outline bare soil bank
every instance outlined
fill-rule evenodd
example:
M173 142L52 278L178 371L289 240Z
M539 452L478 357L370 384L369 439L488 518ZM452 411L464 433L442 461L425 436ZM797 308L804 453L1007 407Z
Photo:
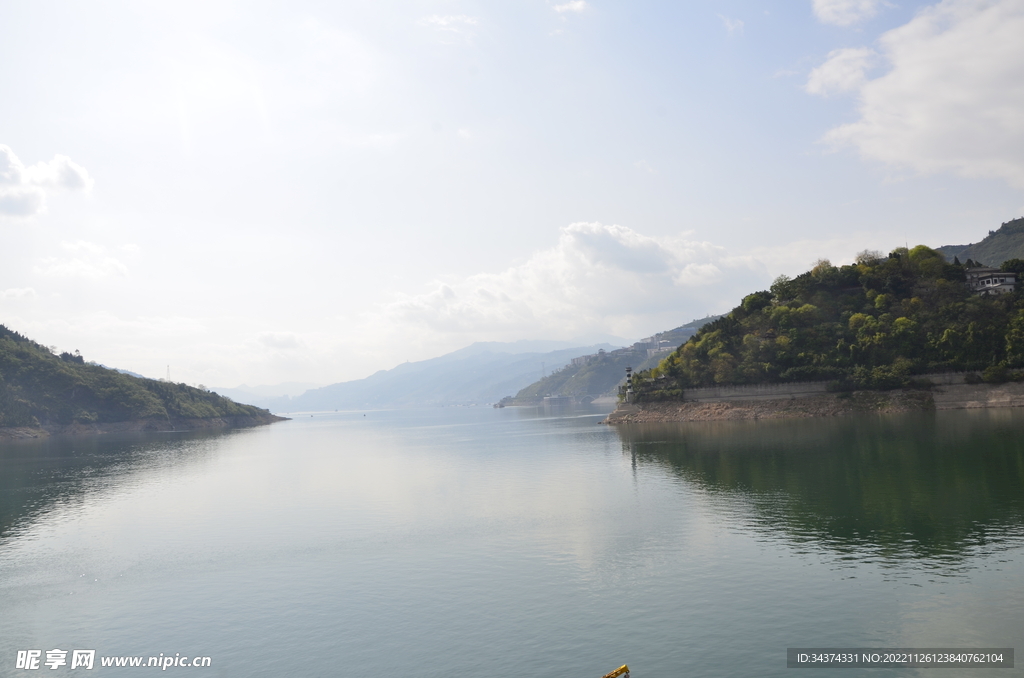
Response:
M711 402L658 402L635 405L620 405L603 423L613 424L630 423L665 422L836 416L866 412L883 413L895 413L928 410L963 409L1024 406L1024 384L1013 383L998 385L977 385L959 384L936 386L929 390L860 391L840 394L824 394L805 397L790 397L756 400L742 399Z
M177 431L224 428L242 428L268 424L288 419L272 414L256 416L232 416L196 419L163 420L153 419L94 424L76 423L68 425L49 425L37 428L20 427L16 428L0 428L0 440L26 439L47 437L53 435L92 435L110 433L150 431Z

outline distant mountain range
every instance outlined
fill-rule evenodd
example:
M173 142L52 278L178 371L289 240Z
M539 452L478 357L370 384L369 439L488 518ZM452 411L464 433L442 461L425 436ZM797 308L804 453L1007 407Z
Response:
M279 412L302 412L350 409L379 409L422 406L488 405L511 400L533 384L558 385L554 392L563 392L567 374L576 374L582 365L589 376L584 387L581 383L570 384L571 395L596 396L612 393L624 374L618 363L624 360L637 368L645 367L682 343L700 327L715 316L693 322L627 348L610 343L582 345L564 341L529 340L513 342L480 342L433 359L405 363L389 370L382 370L366 378L309 389L297 395L279 395L288 387L294 390L302 385L296 383L262 387L215 388L221 395Z
M619 347L608 343L551 349L566 342L525 341L508 343L492 342L479 342L440 357L422 361L405 363L390 370L382 370L366 378L308 390L300 395L271 398L251 397L245 400L277 412L319 411L341 409L366 409L423 406L484 405L498 402L502 397L514 394L546 373L561 368L577 356L604 351L613 351Z
M311 389L320 387L322 384L306 382L285 382L280 384L251 386L244 384L234 388L214 387L209 390L238 402L254 403L259 402L267 402L284 397L295 397Z
M956 257L963 264L969 259L987 266L998 267L1004 262L1010 259L1024 259L1024 216L1004 223L998 230L990 231L987 237L977 243L966 245L949 245L936 248L947 260L952 263Z

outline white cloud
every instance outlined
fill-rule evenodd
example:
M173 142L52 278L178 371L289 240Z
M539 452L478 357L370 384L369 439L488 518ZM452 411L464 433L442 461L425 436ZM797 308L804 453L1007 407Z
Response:
M33 268L33 272L39 275L50 277L76 277L96 280L112 275L127 275L127 269L120 261L110 258L98 262L79 258L67 259L61 259L53 257L39 259L37 263Z
M394 302L386 309L387 323L445 334L502 339L529 337L575 337L595 332L637 337L654 329L666 329L711 312L732 308L744 294L770 281L764 265L749 257L730 256L724 249L711 243L648 237L626 227L593 223L576 223L563 228L558 244L501 273L481 273L464 279L439 282L433 291Z
M641 159L633 163L634 167L640 170L650 174L655 174L657 173L649 163L645 160Z
M9 147L5 145L0 145L0 186L17 186L21 185L25 182L24 175L25 167Z
M67 156L57 155L48 163L40 162L28 167L24 165L9 146L0 144L0 215L23 217L41 213L45 208L45 189L54 189L89 192L93 185L93 181L86 170L72 161Z
M823 23L841 26L848 26L876 16L884 3L880 0L813 0L812 5L815 16Z
M857 90L867 82L866 72L877 60L878 55L871 48L844 48L830 52L825 63L810 72L805 88L808 93L826 96L832 94Z
M586 10L588 6L585 0L572 0L569 2L553 6L553 10L561 14L569 12L580 13Z
M30 288L12 288L0 291L0 299L24 299L35 298L37 295L34 289L29 287Z
M257 335L257 341L265 347L284 350L297 349L301 347L301 342L295 334L290 332L262 332Z
M0 188L0 215L5 215L21 217L34 215L43 211L45 204L45 194L41 189L34 187L14 187L12 188Z
M80 240L73 242L63 241L60 248L70 253L71 257L46 257L38 259L33 268L35 274L49 277L78 278L96 280L110 276L128 276L128 267L116 258L108 255L106 247L90 242Z
M736 33L743 34L744 23L742 20L733 19L720 14L718 15L729 35Z
M863 157L925 173L951 171L967 177L995 177L1024 189L1024 59L1024 0L945 0L919 13L910 22L881 36L879 50L891 67L887 74L860 84L860 120L830 130L825 139L832 144L856 147Z
M40 187L73 190L91 191L94 182L86 170L66 156L58 154L48 163L37 163L27 169L25 173L29 183Z
M99 255L103 253L105 248L103 246L82 240L72 242L68 241L62 241L60 246L63 250L74 253L80 252L93 255Z

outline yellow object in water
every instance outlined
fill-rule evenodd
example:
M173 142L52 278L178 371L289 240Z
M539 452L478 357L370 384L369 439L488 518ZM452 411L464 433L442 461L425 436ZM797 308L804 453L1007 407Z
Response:
M629 678L629 670L628 666L624 664L624 665L602 677L603 678L617 678L620 676L624 676L624 678Z

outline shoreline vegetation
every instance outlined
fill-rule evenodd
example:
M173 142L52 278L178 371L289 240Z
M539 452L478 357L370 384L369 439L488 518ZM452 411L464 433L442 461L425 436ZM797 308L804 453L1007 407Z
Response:
M0 324L0 440L46 437L50 435L75 435L138 431L169 431L256 426L285 420L264 409L234 402L202 387L140 377L85 361L78 351L58 353L55 348L43 346Z

